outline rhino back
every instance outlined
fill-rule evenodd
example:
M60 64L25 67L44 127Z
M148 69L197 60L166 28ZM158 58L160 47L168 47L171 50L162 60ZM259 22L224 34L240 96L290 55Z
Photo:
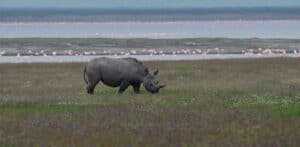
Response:
M142 82L142 78L143 78L146 67L140 62L137 60L133 58L125 58L115 59L103 57L101 58L97 58L91 61L88 65L91 69L96 70L98 70L94 72L98 72L101 76L103 83L110 86L119 86L122 81L126 80L130 82Z

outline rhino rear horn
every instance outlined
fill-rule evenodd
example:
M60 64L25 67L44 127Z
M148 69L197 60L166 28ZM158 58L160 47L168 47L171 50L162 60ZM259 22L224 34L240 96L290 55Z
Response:
M158 69L157 69L152 73L155 75L159 74L158 73Z

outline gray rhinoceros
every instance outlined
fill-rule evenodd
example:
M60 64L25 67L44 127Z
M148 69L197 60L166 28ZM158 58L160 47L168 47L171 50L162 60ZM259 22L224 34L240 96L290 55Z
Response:
M159 82L155 80L155 76L158 74L158 70L153 72L149 72L148 68L143 65L143 63L134 58L115 58L99 57L101 58L96 58L92 60L85 66L84 71L84 79L87 85L87 94L93 94L95 86L101 81L107 86L116 87L120 86L119 91L117 92L121 93L125 91L130 85L134 87L133 88L135 93L139 93L141 84L142 82L146 90L152 93L158 93L161 87L162 88L166 85L159 85Z

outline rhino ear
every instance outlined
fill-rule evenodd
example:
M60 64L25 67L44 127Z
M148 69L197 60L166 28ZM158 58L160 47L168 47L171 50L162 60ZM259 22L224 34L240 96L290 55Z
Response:
M155 75L159 74L158 73L158 69L157 69L152 73Z

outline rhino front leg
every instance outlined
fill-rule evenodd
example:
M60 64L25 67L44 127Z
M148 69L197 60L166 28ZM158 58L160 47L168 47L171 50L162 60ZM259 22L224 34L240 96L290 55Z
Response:
M88 84L87 89L87 93L92 95L94 92L94 90L99 81L97 82L93 82Z
M140 92L140 88L141 84L134 84L133 86L132 84L134 91L134 93L139 94Z
M129 87L130 83L127 81L122 81L122 82L119 89L118 93L121 94L122 93Z

